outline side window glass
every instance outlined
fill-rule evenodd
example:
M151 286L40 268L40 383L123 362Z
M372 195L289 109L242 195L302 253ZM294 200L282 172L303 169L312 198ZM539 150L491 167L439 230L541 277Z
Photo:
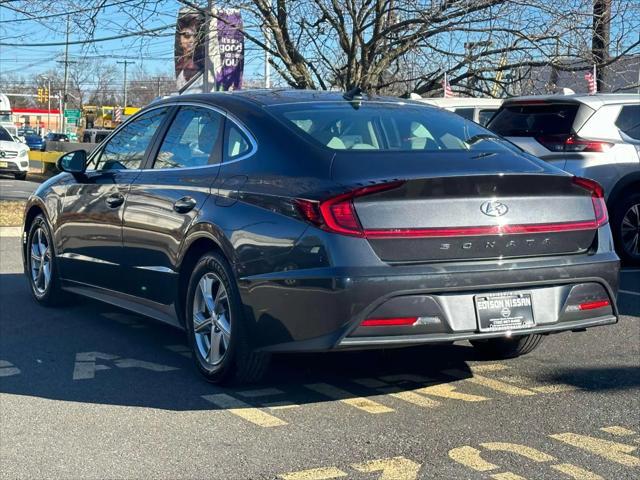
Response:
M633 139L640 140L640 105L627 105L622 108L618 117L615 123L617 127L627 135Z
M248 153L252 147L246 136L232 121L228 120L227 123L225 145L225 160L232 160Z
M167 112L167 108L160 108L144 113L126 125L108 141L97 158L96 170L114 170L139 169L144 159L147 150L154 135L159 127Z
M453 112L459 115L466 119L474 121L474 108L456 108Z
M215 147L219 145L224 117L215 111L200 107L186 106L180 108L163 141L153 166L154 169L181 168L202 166L219 163L219 148Z

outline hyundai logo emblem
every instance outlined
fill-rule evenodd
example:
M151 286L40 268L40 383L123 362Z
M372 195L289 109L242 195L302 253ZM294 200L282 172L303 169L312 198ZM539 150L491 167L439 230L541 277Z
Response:
M507 213L509 209L507 205L498 201L488 201L481 204L480 209L482 213L488 216L495 217L503 216Z
M4 158L6 155L4 151L0 151L0 157Z

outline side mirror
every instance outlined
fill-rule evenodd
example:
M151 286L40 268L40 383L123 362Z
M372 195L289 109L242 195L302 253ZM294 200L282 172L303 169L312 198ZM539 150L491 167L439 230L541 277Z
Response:
M77 150L68 153L60 157L57 162L57 168L62 171L74 174L80 174L84 173L86 169L86 165L87 155L85 150Z

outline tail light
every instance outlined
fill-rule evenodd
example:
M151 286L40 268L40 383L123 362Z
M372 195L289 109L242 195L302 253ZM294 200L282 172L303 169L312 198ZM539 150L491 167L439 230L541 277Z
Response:
M553 152L607 152L613 145L612 143L597 141L583 139L574 135L562 135L560 136L540 136L536 137L537 141L549 150Z
M409 326L413 325L418 321L418 317L399 317L397 318L383 318L367 319L362 322L361 326L365 327L382 326Z
M580 177L573 177L573 183L578 186L590 192L595 216L595 223L594 228L600 227L608 222L608 214L604 194L604 190L600 184L592 180Z
M326 230L331 232L360 237L364 237L365 233L357 216L353 202L356 198L394 189L402 185L404 182L398 181L360 188L347 193L336 196L320 202L303 199L296 199L295 202L299 211L305 219L318 226Z

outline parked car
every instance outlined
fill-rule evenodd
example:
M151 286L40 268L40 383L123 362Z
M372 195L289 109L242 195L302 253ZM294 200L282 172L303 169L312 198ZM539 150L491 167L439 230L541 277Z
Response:
M611 225L618 252L623 259L630 263L640 264L640 96L633 94L599 94L595 95L542 96L522 97L507 100L488 126L494 132L507 138L528 152L548 162L573 174L598 181L604 188L608 207L611 214Z
M25 138L25 142L30 150L34 150L43 151L45 150L45 143L43 139L40 135L34 134L32 135L27 135Z
M108 136L113 132L113 130L105 129L85 129L83 133L82 139L82 143L100 143Z
M54 150L50 145L48 148L47 144L53 142L70 142L69 138L67 134L54 132L49 132L44 138L44 150Z
M451 111L469 120L471 120L481 125L485 126L488 122L498 110L504 100L491 98L457 97L450 97L448 98L424 98L419 101Z
M29 166L29 159L28 155L29 147L21 142L17 141L5 128L0 126L0 173L5 174L13 174L16 179L25 181Z
M197 367L211 382L254 381L264 373L271 352L382 348L468 340L483 354L506 358L531 352L547 334L615 323L619 261L613 249L602 189L596 182L571 175L525 153L489 131L454 114L416 102L350 93L282 90L186 95L155 102L124 123L90 154L80 150L62 155L58 164L63 173L40 186L26 204L24 256L25 270L34 299L45 306L61 300L64 290L96 298L186 329Z

